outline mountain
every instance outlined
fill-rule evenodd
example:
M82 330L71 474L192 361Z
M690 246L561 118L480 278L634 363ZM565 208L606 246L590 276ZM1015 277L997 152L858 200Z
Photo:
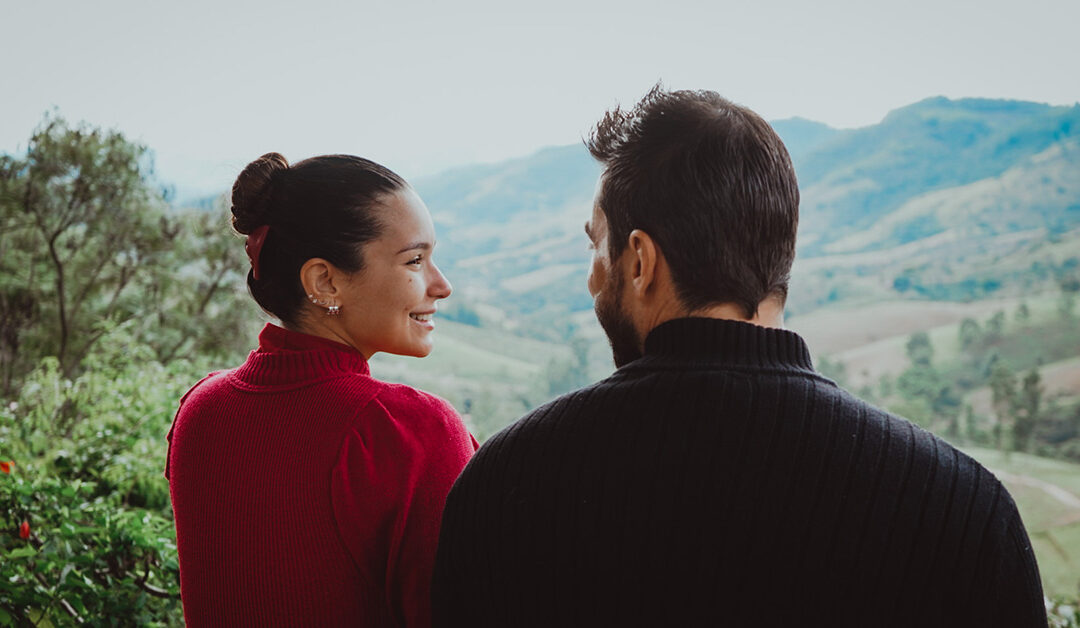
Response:
M789 302L791 312L801 314L835 301L908 298L967 300L1051 288L1075 270L1080 242L1080 106L1064 107L1019 101L936 97L892 111L877 125L843 131L797 117L772 123L790 149L802 192L799 247ZM457 288L457 300L542 337L565 334L576 313L592 309L584 284L589 255L581 225L588 218L599 168L582 145L547 148L531 156L499 164L458 169L414 182L434 215L440 239L438 257Z
M770 122L771 125L783 141L794 162L799 163L804 156L842 132L823 123L797 117Z
M917 197L994 178L1057 145L1080 138L1080 106L1060 107L1017 101L974 99L950 100L938 96L891 112L878 125L841 132L795 160L803 197L800 254L812 256L838 250L828 245L855 232L867 229ZM927 217L917 221L900 221L895 225L894 240L901 244L937 234L945 228ZM1069 173L1054 173L1044 190L1032 190L1037 194L1050 192L1063 183L1069 188ZM873 241L860 250L875 250Z

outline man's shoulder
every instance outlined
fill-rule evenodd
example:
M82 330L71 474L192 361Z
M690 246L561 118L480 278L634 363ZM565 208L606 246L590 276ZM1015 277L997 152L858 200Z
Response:
M870 403L838 387L834 393L837 402L845 405L854 419L850 427L859 430L858 436L864 445L880 452L880 464L887 469L894 465L900 473L910 469L931 469L935 475L950 478L956 492L970 490L981 493L1004 494L1009 500L1007 492L992 471L968 454L944 439L904 417Z
M475 468L492 466L499 459L505 460L503 453L513 450L520 451L521 448L534 448L549 440L556 432L563 433L584 415L583 409L598 392L611 386L611 377L593 384L561 395L539 406L516 420L487 439L480 447L470 466Z

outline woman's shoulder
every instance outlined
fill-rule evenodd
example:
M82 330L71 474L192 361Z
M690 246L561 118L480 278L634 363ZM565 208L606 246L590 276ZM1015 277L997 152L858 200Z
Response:
M212 371L189 388L181 397L178 402L181 407L185 406L189 401L194 401L198 399L213 395L216 389L224 382L229 370Z
M435 416L460 420L458 413L448 401L437 395L403 384L390 383L382 382L379 390L374 399L391 414L396 416L400 415L405 416L417 415L424 416Z
M352 427L346 436L346 440L354 438L400 461L402 454L422 465L438 460L453 466L456 474L476 449L476 444L458 413L448 401L436 395L406 385L383 382L375 396L356 416Z

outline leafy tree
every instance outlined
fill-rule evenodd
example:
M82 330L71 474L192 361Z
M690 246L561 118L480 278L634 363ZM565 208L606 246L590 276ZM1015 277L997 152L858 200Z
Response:
M934 351L931 342L927 333L923 332L917 332L910 337L906 345L906 352L913 365L919 367L925 367L930 365L933 357Z
M894 391L894 381L888 374L884 374L879 378L878 387L878 395L882 400L887 399L893 395Z
M571 357L567 360L551 360L546 369L549 395L559 395L589 384L588 365L588 353L589 345L587 340L579 335L575 335L570 339Z
M0 396L10 396L23 376L47 356L54 356L64 377L77 376L83 361L111 325L138 319L135 338L152 344L163 361L197 351L232 352L249 334L239 331L252 312L236 305L245 263L239 242L230 237L221 211L176 213L168 208L161 189L154 185L150 151L113 131L102 130L86 124L72 125L51 113L32 134L25 156L0 156L0 312Z
M999 360L994 365L990 375L990 384L992 399L992 404L996 419L994 432L996 446L1000 449L1002 445L1002 435L1007 425L1011 421L1016 403L1016 385L1015 376L1005 363Z
M999 341L1003 336L1006 319L1005 312L999 310L986 322L986 334L989 341Z
M1018 307L1015 316L1015 320L1021 325L1029 323L1031 318L1030 310L1026 302L1021 302Z
M229 228L223 203L219 202L211 211L189 210L175 214L175 222L180 232L165 261L169 272L162 273L145 287L149 301L145 315L140 317L138 337L154 348L157 360L167 363L173 359L199 356L216 356L234 361L241 359L259 323L258 307L247 294L246 281L248 262L240 241Z
M823 375L834 381L841 387L847 387L847 373L846 364L839 359L833 360L826 356L822 356L817 362L816 369Z
M1072 322L1076 320L1076 302L1077 298L1075 292L1063 290L1058 301L1058 312L1059 316L1063 321Z
M1023 379L1016 403L1015 421L1013 427L1014 448L1019 451L1029 451L1031 439L1040 418L1040 408L1043 392L1041 377L1037 368L1033 368Z
M4 387L9 390L14 376L44 355L56 356L63 373L71 375L103 333L100 322L113 319L124 320L144 310L148 302L139 288L161 271L159 260L177 234L175 223L166 216L163 195L149 183L151 168L147 150L113 131L103 131L84 125L70 127L63 119L51 114L31 136L25 157L0 157L0 215L4 228L0 236L0 247L4 252L1 291L4 308L20 312L19 320L5 322Z
M954 416L959 409L960 400L948 379L944 377L932 366L912 366L905 370L897 379L897 389L903 398L909 401L921 400L925 401L931 413L937 417L948 418Z
M973 443L980 443L983 439L983 435L978 428L977 422L973 407L969 404L965 404L963 412L964 418L964 427L967 440Z
M962 349L967 350L980 341L982 337L982 330L978 323L973 318L964 318L961 322L959 328L959 339Z

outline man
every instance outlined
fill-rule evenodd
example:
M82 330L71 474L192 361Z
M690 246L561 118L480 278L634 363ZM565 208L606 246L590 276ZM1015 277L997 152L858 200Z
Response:
M604 167L587 232L595 250L588 282L598 318L610 340L618 370L607 379L544 405L487 441L458 480L445 508L433 586L435 624L443 626L1046 626L1041 585L1030 542L1010 495L985 468L932 435L852 396L813 370L807 346L799 336L783 329L783 310L794 253L799 198L795 174L782 141L759 116L710 92L668 92L656 87L631 110L606 114L586 143Z

